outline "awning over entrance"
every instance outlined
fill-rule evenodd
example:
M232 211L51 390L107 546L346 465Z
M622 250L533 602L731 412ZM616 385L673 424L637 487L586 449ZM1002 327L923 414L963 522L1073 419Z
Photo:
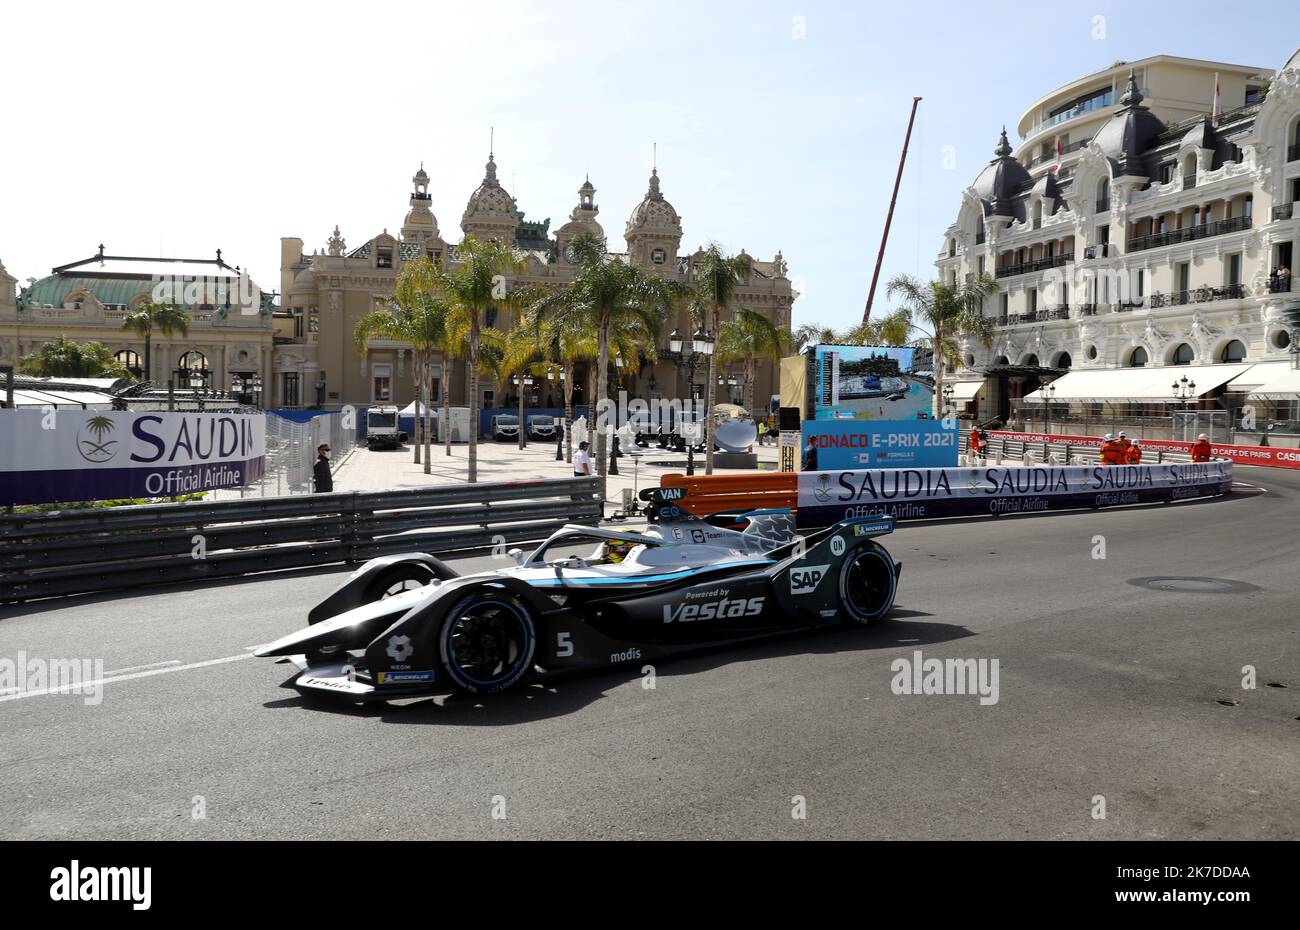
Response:
M964 381L948 382L952 389L952 399L956 402L969 402L975 400L984 389L985 381Z
M1153 367L1093 370L1072 370L1051 383L1055 389L1050 399L1055 401L1136 402L1171 402L1175 400L1172 385L1185 377L1196 384L1196 396L1203 396L1245 373L1254 366L1246 364L1222 364L1218 365ZM1031 403L1042 403L1048 399L1041 388L1025 396L1024 401Z
M1287 361L1256 366L1256 368L1270 368L1265 381L1250 391L1251 396L1267 399L1292 400L1300 399L1300 369L1294 368Z

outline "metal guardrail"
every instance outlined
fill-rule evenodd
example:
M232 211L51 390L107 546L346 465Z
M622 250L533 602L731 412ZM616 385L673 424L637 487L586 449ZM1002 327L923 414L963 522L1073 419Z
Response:
M1099 465L1099 449L1094 445L1055 444L1046 442L1034 442L990 437L982 461L989 464L1014 463L1028 463L1066 465ZM1144 450L1143 464L1184 464L1192 462L1190 454L1158 449ZM968 458L965 464L969 464L969 434L964 433L959 439L959 453Z
M388 491L358 492L0 515L0 603L63 595L125 589L145 585L237 576L255 572L359 561L404 550L443 553L507 542L538 541L566 523L601 520L605 490L599 477L484 484Z

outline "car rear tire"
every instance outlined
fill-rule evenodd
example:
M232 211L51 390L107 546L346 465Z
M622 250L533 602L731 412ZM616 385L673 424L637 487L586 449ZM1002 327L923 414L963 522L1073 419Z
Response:
M395 564L383 570L367 585L365 602L370 603L430 584L435 576L427 566L413 562Z
M493 694L511 687L532 670L537 641L536 626L528 608L507 592L481 587L458 601L445 615L439 630L439 651L442 667L448 679L458 690L472 694Z
M879 622L892 607L897 587L897 574L894 561L886 549L873 542L865 542L847 556L841 568L839 582L840 596L845 622L851 625L870 625Z

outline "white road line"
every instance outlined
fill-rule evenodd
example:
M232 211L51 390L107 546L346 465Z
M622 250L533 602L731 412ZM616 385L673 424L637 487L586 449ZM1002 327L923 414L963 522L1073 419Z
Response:
M112 670L105 673L105 676L112 676L150 669L172 666L181 664L179 660L166 660L166 661Z
M107 677L87 682L82 682L57 688L25 691L0 696L0 702L53 694L74 693L82 693L103 684L136 679L175 672L218 665L253 658L252 653L243 654L216 659Z

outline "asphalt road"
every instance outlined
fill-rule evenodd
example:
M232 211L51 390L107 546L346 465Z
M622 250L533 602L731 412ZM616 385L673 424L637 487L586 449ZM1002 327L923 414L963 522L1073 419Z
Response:
M0 695L0 834L8 838L1295 838L1300 837L1300 555L1300 472L1240 468L1237 476L1267 492L1164 507L905 525L887 543L905 565L895 618L881 626L791 639L661 663L651 690L634 667L486 700L429 700L357 710L310 704L280 685L287 667L248 657L247 649L303 626L306 609L341 579L343 569L0 608L0 656L102 658L102 703L69 694ZM890 663L918 650L928 657L998 659L999 700L984 707L974 695L894 695ZM1211 577L1241 583L1228 593L1155 589L1128 583L1147 576ZM1246 665L1257 668L1258 688L1241 688ZM1105 537L1106 559L1093 559L1097 534ZM800 796L807 818L791 816Z

